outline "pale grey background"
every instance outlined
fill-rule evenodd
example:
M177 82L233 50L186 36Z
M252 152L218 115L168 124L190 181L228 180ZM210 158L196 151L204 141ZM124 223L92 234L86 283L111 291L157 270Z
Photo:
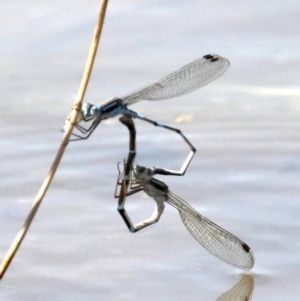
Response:
M299 94L300 47L299 30L300 1L262 1L130 1L110 0L95 68L85 101L100 103L113 96L121 96L152 82L207 53L216 53L230 59L231 67L221 78L198 91L181 98L159 102L142 102L131 108L153 119L181 128L197 149L197 153L185 177L164 179L172 191L186 200L204 215L246 241L255 252L256 264L252 272L255 283L254 300L299 300L300 255L299 233L300 115ZM177 212L168 206L159 223L136 234L129 233L116 210L116 201L113 196L117 174L116 164L127 155L127 133L116 119L102 124L88 141L70 144L50 189L21 248L0 285L0 300L214 300L240 280L242 273L216 259L197 244L182 224ZM2 258L22 225L38 190L53 160L62 136L60 130L75 98L89 49L100 1L1 1L0 36L0 78L1 82L0 139L1 202L0 207L0 254ZM150 166L157 165L172 168L179 168L189 150L176 135L137 121L138 139L137 163ZM132 212L138 220L150 214L153 206L152 201L141 194L128 201ZM185 123L178 123L178 117L184 117Z

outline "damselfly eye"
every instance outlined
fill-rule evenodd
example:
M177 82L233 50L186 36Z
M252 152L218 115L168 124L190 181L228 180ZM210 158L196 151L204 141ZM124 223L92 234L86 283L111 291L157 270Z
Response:
M93 106L92 104L88 103L84 103L82 106L82 112L85 117L90 117L91 115L91 109Z
M93 105L90 109L90 116L95 116L96 112L97 112L97 108L94 106Z

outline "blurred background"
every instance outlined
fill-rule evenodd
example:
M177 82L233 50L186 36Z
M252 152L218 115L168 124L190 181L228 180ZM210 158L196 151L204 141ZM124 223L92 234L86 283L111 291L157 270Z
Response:
M252 247L257 262L251 272L255 284L253 300L298 300L300 268L299 218L300 130L299 82L300 54L299 24L300 2L276 0L271 3L260 1L134 1L110 0L97 58L85 100L98 105L112 97L124 95L151 83L208 53L218 54L230 60L231 67L222 77L197 91L183 97L159 102L141 102L130 108L147 117L181 129L198 150L184 178L161 177L173 192L188 202L202 214L242 239ZM117 202L114 196L118 162L123 161L128 151L128 133L116 118L102 123L87 141L70 143L46 197L17 255L0 284L1 300L132 300L215 300L241 280L244 273L216 259L199 245L184 227L177 212L168 205L159 223L134 234L130 233L116 210ZM53 160L62 137L61 129L76 97L87 57L101 1L27 1L13 0L1 2L0 35L0 102L0 194L0 254L3 258L25 219ZM138 151L136 164L179 169L190 150L177 135L136 120ZM128 199L128 210L136 223L152 214L154 202L141 193Z

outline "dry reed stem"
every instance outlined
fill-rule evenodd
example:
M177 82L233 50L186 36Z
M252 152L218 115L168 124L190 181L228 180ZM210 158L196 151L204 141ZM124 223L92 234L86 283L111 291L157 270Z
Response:
M81 109L82 102L85 94L91 73L97 50L103 25L108 0L102 0L100 6L100 11L93 38L88 58L83 76L76 100L75 100L69 121L66 121L66 129L60 146L56 156L47 176L42 185L35 199L32 207L27 217L23 226L17 235L2 262L0 268L0 280L3 277L13 258L21 244L40 205L53 178L67 145L75 123L76 122L78 113Z

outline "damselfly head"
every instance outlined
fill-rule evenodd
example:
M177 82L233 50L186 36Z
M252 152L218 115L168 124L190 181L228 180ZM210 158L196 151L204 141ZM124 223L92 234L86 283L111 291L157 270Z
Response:
M90 103L84 103L82 106L82 110L83 116L87 118L90 117L94 117L101 111L99 106L96 106Z
M133 168L133 173L134 177L137 182L146 182L150 180L153 176L154 173L152 168L147 168L142 166L136 165Z

